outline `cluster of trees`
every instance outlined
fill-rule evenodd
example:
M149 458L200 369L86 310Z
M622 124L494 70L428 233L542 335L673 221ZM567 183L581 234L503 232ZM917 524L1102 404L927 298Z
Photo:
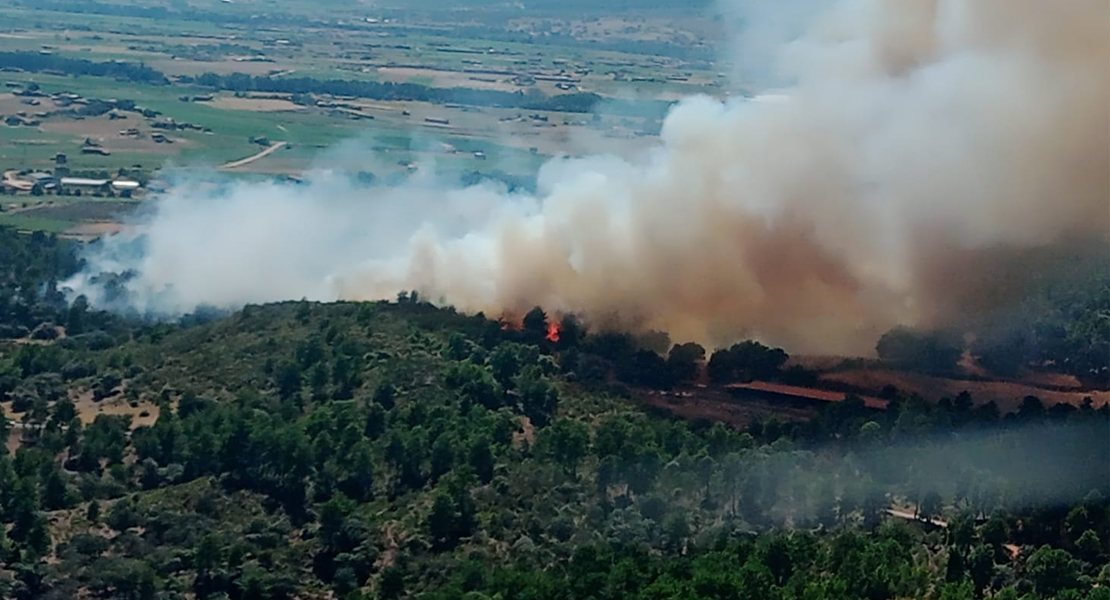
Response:
M129 81L160 85L167 84L168 80L164 74L146 65L120 61L95 62L85 59L71 58L51 53L20 51L0 52L0 68L16 68L32 72L56 71L67 74L109 77Z
M84 314L81 304L72 309L57 288L58 274L76 271L78 264L72 243L38 232L32 235L19 235L10 229L0 229L0 254L4 259L0 264L0 339L26 337L34 332L36 337L51 339L54 325L68 322L71 312L76 323L80 321Z
M672 344L666 334L651 334L639 336L616 332L606 332L584 335L573 319L564 319L562 328L572 332L559 346L564 351L561 362L577 381L594 384L604 383L613 379L628 386L665 390L698 382L703 370L711 383L718 385L749 382L756 380L797 382L799 375L799 368L782 369L789 357L781 348L772 348L755 341L747 341L713 351L711 355L701 345L694 343Z
M967 567L949 567L941 580L931 583L916 555L923 540L909 527L889 524L868 535L849 530L828 537L809 533L767 534L756 539L713 539L707 547L677 558L603 544L579 548L566 564L547 569L521 565L489 571L472 562L464 563L447 587L428 596L433 599L464 598L487 599L517 597L544 600L567 600L583 598L606 600L737 598L756 600L779 600L811 598L932 598L955 600L980 599L998 577L1013 577L1013 571L999 569L993 556L1004 551L999 545L984 543L968 550L973 540L997 530L990 526L963 528L960 539L947 538L942 553L950 565L962 565L966 553L972 557ZM1080 589L1080 574L1073 559L1064 551L1043 547L1035 551L1024 567L1023 592L1013 585L991 596L1003 600L1039 597L1080 600L1110 599L1110 588Z
M659 101L636 102L624 100L603 101L602 97L591 92L576 92L549 96L536 89L513 92L467 88L438 88L412 83L380 82L336 79L324 80L307 77L286 77L256 76L240 73L222 74L207 73L194 77L178 77L179 81L227 91L281 93L303 97L308 94L328 94L338 96L351 96L390 101L423 101L438 104L457 104L577 113L589 113L603 107L606 112L660 118L664 116L672 103ZM111 77L123 80L160 85L170 83L165 74L146 65L119 61L98 62L36 52L0 52L0 67L10 67L32 72L57 72L66 74Z
M195 77L180 78L182 82L235 92L262 92L298 94L324 94L363 97L379 100L424 101L439 104L458 104L579 113L589 113L601 104L602 98L595 93L569 93L549 96L537 90L514 92L465 88L438 88L412 83L379 82L335 79L323 80L306 77L282 77L256 76L240 73L222 75L208 73ZM164 74L145 65L118 61L98 62L43 53L14 51L0 53L0 67L11 67L33 72L54 71L77 75L103 76L150 84L166 84L170 81ZM627 102L606 104L607 109L638 113L646 111L656 116L664 114L669 104L664 102L642 106Z
M881 359L901 367L943 374L953 373L964 351L992 375L1007 377L1042 369L1075 375L1081 382L1101 387L1110 384L1110 362L1107 358L1110 347L1110 258L1104 240L1073 239L1044 247L1022 250L984 250L978 261L991 261L996 271L990 281L963 291L954 290L953 305L963 306L968 315L942 330L922 330L900 327L888 332L879 342L877 350ZM964 342L968 333L972 343Z
M216 89L237 92L255 92L301 94L328 94L338 96L351 96L391 101L423 101L438 104L458 104L583 113L591 112L601 101L601 97L593 93L569 93L549 96L537 90L512 92L466 88L437 88L419 84L335 79L324 80L308 77L286 77L256 76L240 73L225 74L207 73L182 81Z
M985 321L977 331L972 351L984 366L993 372L1005 375L1018 373L1023 369L1048 367L1053 370L1073 374L1081 380L1100 385L1110 383L1110 363L1107 359L1107 350L1110 346L1110 277L1102 270L1078 282L1068 281L1025 298L1011 313Z
M0 597L22 600L94 597L129 599L284 599L330 595L345 600L372 598L718 598L1061 598L1105 600L1110 526L1103 456L1110 410L1044 406L1032 398L1006 418L964 396L936 404L895 396L888 411L875 414L858 399L834 404L812 421L754 423L746 430L654 417L603 391L609 377L640 381L661 370L678 380L692 380L706 352L693 344L670 347L669 339L590 332L566 318L555 335L543 310L532 310L517 327L432 306L407 292L394 303L284 304L247 307L235 314L174 324L108 318L78 302L42 308L52 323L65 319L65 338L0 346L0 437L19 441L14 454L0 451ZM64 241L0 232L16 266L2 273L8 296L26 287L44 291L78 266ZM783 353L748 342L714 353L722 377L743 379L779 370ZM893 502L916 506L920 521L898 524L884 513ZM132 414L98 414L96 402L134 409ZM946 516L947 529L926 521Z
M963 353L963 343L957 336L942 332L924 331L904 326L899 326L884 334L877 343L876 350L880 360L897 368L916 370L939 375L953 374L957 369L959 361Z

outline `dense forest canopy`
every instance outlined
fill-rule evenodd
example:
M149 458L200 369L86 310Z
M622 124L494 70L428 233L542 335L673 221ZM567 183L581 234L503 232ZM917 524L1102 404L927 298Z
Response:
M143 322L91 311L80 297L69 302L55 284L80 266L73 242L0 229L0 330L9 341L0 346L0 432L12 442L0 462L0 597L155 599L413 598L676 599L1108 598L1110 521L1104 444L1110 412L1090 406L1046 406L1032 397L1010 416L965 394L939 404L895 393L887 411L871 410L857 397L830 404L809 421L753 421L744 431L705 421L684 422L642 408L630 399L648 388L689 387L707 358L713 383L791 377L783 351L750 342L711 352L695 345L588 330L571 318L557 320L537 308L516 326L428 305L416 294L401 294L396 302L249 306L231 315L195 315L178 323ZM908 506L905 520L886 513L890 506Z

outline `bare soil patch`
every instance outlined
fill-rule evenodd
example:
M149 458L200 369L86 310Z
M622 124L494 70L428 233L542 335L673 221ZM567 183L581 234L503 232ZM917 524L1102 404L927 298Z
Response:
M468 73L427 68L405 67L379 67L377 71L379 76L383 81L404 82L414 78L432 78L432 87L461 87L512 92L521 88L509 81L510 77L506 75L495 75L480 73Z
M76 395L73 399L79 417L84 425L90 424L100 415L132 416L132 428L153 425L158 417L160 408L156 405L145 401L137 401L134 407L121 395L99 401L95 401L91 392L86 391Z
M82 223L67 230L63 235L70 238L84 240L92 240L107 235L112 235L120 232L125 228L120 222L92 222Z
M54 105L49 99L37 98L40 103L37 107L22 103L23 99L11 93L0 93L0 114L6 115L12 115L22 111L32 114L38 112L51 109Z
M678 417L694 421L700 420L719 421L739 429L745 428L757 420L764 422L773 419L783 422L802 422L816 415L816 410L776 404L760 399L738 398L720 389L696 387L678 389L672 392L642 391L634 396L637 401Z
M42 131L72 135L74 147L62 150L76 155L86 138L96 142L103 148L112 152L162 155L175 154L183 147L192 147L194 143L187 139L179 138L172 132L161 132L174 143L157 143L151 138L152 129L144 119L134 114L126 114L124 119L113 120L107 117L88 118L79 120L63 117L54 117L40 125ZM128 129L138 129L140 136L120 135L120 132Z
M231 96L222 96L204 104L224 110L239 110L257 112L283 112L304 110L304 108L288 100L271 98L243 98Z
M9 456L12 456L18 449L21 443L21 433L18 429L13 427L8 436L5 445Z

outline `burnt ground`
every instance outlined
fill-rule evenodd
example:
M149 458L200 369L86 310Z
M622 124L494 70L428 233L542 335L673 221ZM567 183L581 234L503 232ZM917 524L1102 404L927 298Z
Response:
M668 392L641 390L634 392L633 398L657 411L692 421L719 421L738 429L745 428L756 421L803 422L817 415L818 405L805 406L791 402L779 402L720 388L702 387L687 387Z

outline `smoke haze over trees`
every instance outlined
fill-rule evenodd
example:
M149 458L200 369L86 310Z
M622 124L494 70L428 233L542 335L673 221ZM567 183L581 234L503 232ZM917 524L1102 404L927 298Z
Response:
M782 52L782 68L796 80L783 103L685 99L666 118L660 147L644 160L597 157L553 161L540 172L536 194L505 193L487 185L465 189L357 189L324 177L290 190L255 184L235 185L216 202L195 189L183 188L162 200L143 223L143 252L126 256L113 240L88 256L89 271L69 283L96 305L106 305L88 279L101 271L132 272L125 285L140 308L181 314L205 303L223 307L288 298L392 298L398 289L417 289L425 297L471 311L522 313L537 304L555 312L576 314L596 326L667 331L675 338L716 346L752 336L797 352L870 352L881 335L898 324L928 328L964 323L973 315L1004 313L1043 273L1038 267L1016 272L1005 284L1014 294L998 294L997 264L1074 239L1093 239L1081 262L1106 254L1110 149L1108 114L1110 49L1095 0L1072 0L1058 7L1030 0L1002 3L914 1L904 5L848 0L814 16L810 28Z
M117 317L62 298L55 284L79 267L72 242L0 229L0 247L10 259L0 271L0 327L7 337L64 326L64 338L0 342L0 434L18 440L18 450L0 456L0 596L23 600L99 596L293 599L331 594L349 600L383 597L691 600L725 595L768 600L1010 597L1097 600L1110 582L1104 540L1110 539L1105 450L1108 408L1045 404L1028 397L1013 415L964 395L934 403L895 392L886 411L873 410L852 395L802 421L755 420L742 430L648 414L617 396L622 387L686 382L706 351L692 344L672 345L666 361L655 352L666 336L592 332L564 317L557 340L549 335L552 317L538 307L527 312L519 327L428 305L419 294L402 293L395 302L255 305L207 322L153 323ZM786 354L755 342L712 353L738 380L779 371ZM87 393L97 408L135 406L158 415L135 427L133 414L84 414ZM907 507L904 520L885 514L892 503Z
M1110 393L1106 388L1110 339L1110 113L1110 31L1097 0L842 0L815 11L782 50L781 72L797 83L782 96L749 100L686 99L668 115L658 147L638 157L599 156L553 160L530 187L468 176L473 186L414 176L393 186L373 177L377 159L347 145L335 150L362 172L349 177L323 159L301 186L188 176L163 197L144 202L129 231L91 244L0 227L0 600L1110 600ZM88 3L89 13L216 19L191 1L154 6ZM0 53L0 59L156 81L160 73L133 65L64 62ZM830 377L861 366L861 373L906 376L880 392ZM805 2L756 1L789 30ZM1052 381L1039 388L988 380L1038 372ZM280 85L279 79L216 76L212 85ZM879 360L799 353L875 353ZM366 93L418 93L420 88L366 88ZM332 19L325 0L309 7ZM291 85L329 86L309 78Z

